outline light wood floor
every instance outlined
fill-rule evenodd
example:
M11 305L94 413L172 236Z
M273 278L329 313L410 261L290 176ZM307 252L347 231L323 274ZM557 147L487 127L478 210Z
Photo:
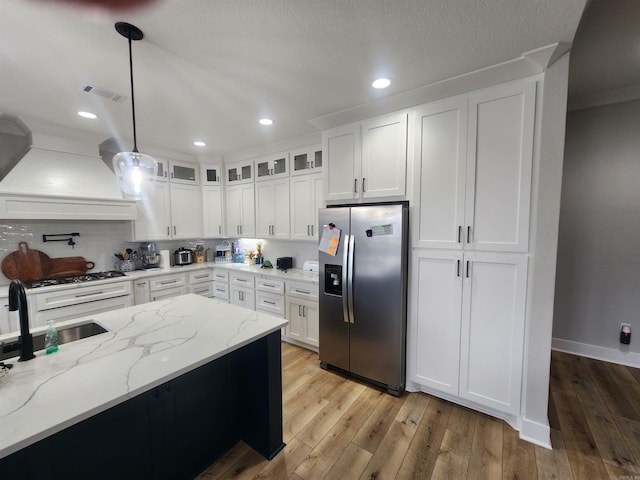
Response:
M396 398L371 387L318 368L318 354L283 343L283 374L284 450L269 463L241 442L201 475L199 479L273 479L277 480L364 479L479 479L640 480L640 370L556 352L552 353L550 411L553 451L519 440L517 432L503 422L422 393L412 393Z

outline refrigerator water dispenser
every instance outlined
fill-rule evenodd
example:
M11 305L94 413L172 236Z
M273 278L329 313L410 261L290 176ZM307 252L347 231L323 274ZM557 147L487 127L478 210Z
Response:
M325 284L324 292L329 295L342 296L342 265L337 265L325 264L325 277L324 286Z

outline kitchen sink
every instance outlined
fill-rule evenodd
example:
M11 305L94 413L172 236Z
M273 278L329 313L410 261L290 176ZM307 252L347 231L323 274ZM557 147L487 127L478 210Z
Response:
M94 321L82 324L59 328L57 329L59 345L71 342L108 332L109 331ZM2 351L0 351L0 361L19 356L19 349L4 352L5 349L15 342L10 342L5 344L0 345ZM44 349L44 344L46 331L33 335L34 352Z

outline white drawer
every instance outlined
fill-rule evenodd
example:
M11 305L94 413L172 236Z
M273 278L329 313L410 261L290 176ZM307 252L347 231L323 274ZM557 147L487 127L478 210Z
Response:
M213 297L214 287L212 281L208 283L204 283L192 285L189 286L189 293L191 293L207 297Z
M284 295L284 281L280 280L276 280L267 278L256 278L256 290L260 291L269 292L280 295Z
M227 283L223 283L216 281L214 281L213 292L213 296L217 298L224 299L228 301L229 299L229 286Z
M254 276L250 275L234 273L230 273L230 284L232 285L239 286L245 288L249 288L254 289Z
M313 301L318 301L318 285L316 284L291 282L287 281L286 284L286 295L291 297L304 298Z
M151 293L151 300L154 301L172 298L183 295L187 294L187 287L183 285L178 287L168 288L157 291Z
M43 310L45 311L35 313L35 317L32 321L32 326L45 326L49 320L60 321L72 319L107 312L132 306L133 302L132 296L119 296L121 297L112 298L98 301L94 301L57 309Z
M150 278L150 291L152 292L165 289L186 286L185 274L181 273L179 274L171 274L154 277Z
M36 311L40 311L79 304L89 302L123 296L132 295L132 290L131 281L122 281L124 282L108 283L98 285L84 286L50 292L45 292L33 295L35 298Z
M257 292L256 299L256 310L263 311L271 314L277 316L284 318L285 314L284 297L279 295L273 295L268 293L262 292Z
M189 283L191 285L201 283L210 282L214 280L214 276L212 270L208 269L204 269L202 270L194 271L188 273Z
M213 277L215 281L221 282L228 283L229 279L229 272L217 269L214 269L213 273Z

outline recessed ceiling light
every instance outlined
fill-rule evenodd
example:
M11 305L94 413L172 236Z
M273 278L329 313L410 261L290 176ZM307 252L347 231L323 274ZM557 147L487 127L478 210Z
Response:
M202 147L206 146L206 143L202 141L194 141L193 143L195 146Z
M84 118L92 119L96 119L97 117L98 116L90 112L80 111L79 110L78 115Z
M376 79L372 84L372 87L377 89L381 89L386 88L390 85L391 81L389 79L385 78L378 78L380 79Z
M272 119L267 118L263 118L259 120L259 123L262 125L267 125L265 126L271 125L274 123Z

